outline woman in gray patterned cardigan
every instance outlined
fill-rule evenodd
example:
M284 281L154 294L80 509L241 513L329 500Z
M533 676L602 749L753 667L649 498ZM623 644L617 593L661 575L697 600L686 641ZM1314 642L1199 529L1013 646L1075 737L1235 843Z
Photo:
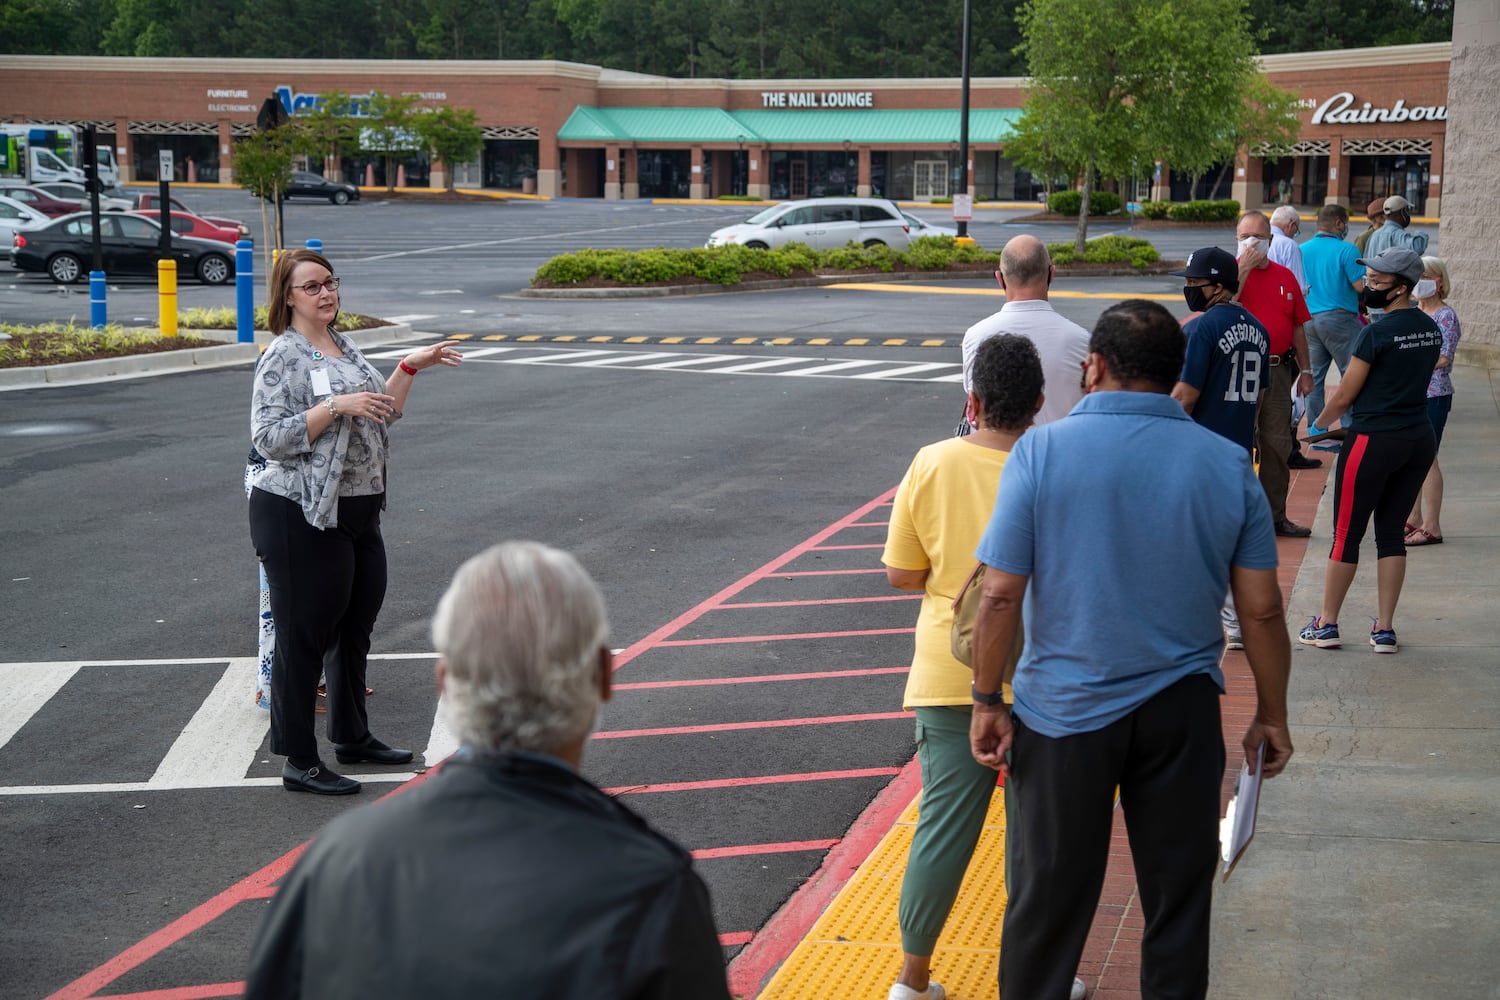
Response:
M386 559L380 526L385 490L389 425L398 419L417 373L436 364L457 366L462 358L452 341L414 349L386 379L331 325L339 312L338 281L328 260L314 251L292 250L281 254L272 271L268 322L275 338L257 363L252 399L252 442L268 464L253 479L249 510L251 536L267 576L276 631L271 706L271 749L288 757L283 773L284 788L328 795L357 793L361 784L331 771L320 761L314 726L316 691L321 671L327 674L328 734L340 763L405 764L413 752L387 746L370 735L365 705L365 675L371 633L386 590Z

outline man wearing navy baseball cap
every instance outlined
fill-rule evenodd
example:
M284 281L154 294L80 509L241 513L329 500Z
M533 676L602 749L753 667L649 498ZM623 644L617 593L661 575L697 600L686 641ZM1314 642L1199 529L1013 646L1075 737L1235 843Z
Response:
M1232 298L1239 286L1238 263L1233 255L1214 246L1193 251L1184 269L1170 273L1186 279L1183 294L1190 311L1200 314L1185 324L1187 344L1183 370L1171 394L1198 423L1243 447L1248 461L1255 442L1257 401L1269 377L1269 335L1260 322ZM1231 649L1243 649L1239 623L1231 596L1221 611L1227 646Z

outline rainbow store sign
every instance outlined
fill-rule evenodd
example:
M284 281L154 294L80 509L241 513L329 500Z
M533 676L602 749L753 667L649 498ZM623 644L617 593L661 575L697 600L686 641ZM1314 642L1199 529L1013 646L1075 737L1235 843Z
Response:
M1373 107L1370 102L1364 102L1361 108L1354 108L1355 96L1349 92L1340 92L1319 105L1311 119L1311 125L1329 124L1387 122L1445 121L1447 117L1446 106L1406 106L1403 99L1398 99L1393 107Z

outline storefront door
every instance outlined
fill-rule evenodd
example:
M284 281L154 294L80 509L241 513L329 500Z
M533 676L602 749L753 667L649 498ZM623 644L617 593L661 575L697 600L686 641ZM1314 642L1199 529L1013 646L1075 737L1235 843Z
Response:
M808 191L808 165L806 160L792 160L789 164L789 195L793 200L806 199Z
M915 160L914 165L914 198L920 202L948 196L948 178L949 164L943 160Z

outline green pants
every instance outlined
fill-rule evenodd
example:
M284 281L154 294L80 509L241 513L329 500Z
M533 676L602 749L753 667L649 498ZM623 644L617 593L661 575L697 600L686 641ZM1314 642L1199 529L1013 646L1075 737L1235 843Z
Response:
M971 708L966 705L918 707L916 711L916 740L922 780L922 795L917 823L902 884L898 913L904 953L930 957L958 894L966 870L980 836L997 780L997 772L973 760L969 739Z

